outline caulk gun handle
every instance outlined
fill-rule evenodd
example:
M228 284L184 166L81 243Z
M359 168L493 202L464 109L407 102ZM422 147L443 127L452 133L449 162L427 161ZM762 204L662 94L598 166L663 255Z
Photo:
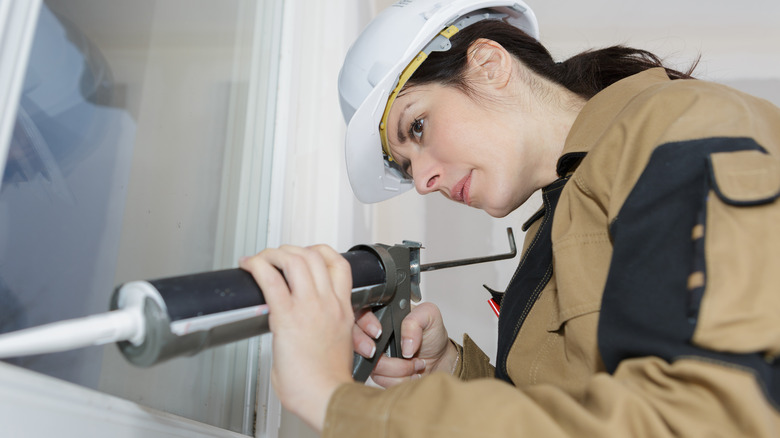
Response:
M380 358L387 352L393 357L400 357L402 353L401 350L401 323L406 315L410 313L410 308L400 299L395 299L386 305L376 309L374 312L381 324L382 328L382 333L379 339L375 340L376 346L374 357L366 358L354 352L352 376L355 380L361 382L365 382L373 371Z
M410 313L412 293L411 256L410 247L405 245L397 245L390 247L382 245L374 245L369 248L381 261L386 273L385 283L369 292L373 296L381 296L382 306L373 308L374 313L380 321L382 328L382 334L376 341L376 348L373 357L367 358L355 353L353 363L353 378L357 381L363 382L367 380L381 357L386 351L393 357L401 357L401 322ZM356 297L353 293L353 304Z

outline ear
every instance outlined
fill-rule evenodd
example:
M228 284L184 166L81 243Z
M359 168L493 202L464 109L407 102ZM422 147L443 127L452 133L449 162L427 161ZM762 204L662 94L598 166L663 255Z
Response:
M503 88L508 84L511 74L513 61L513 57L505 48L495 41L483 38L475 40L469 47L467 54L467 60L469 69L468 74L473 80L498 88Z

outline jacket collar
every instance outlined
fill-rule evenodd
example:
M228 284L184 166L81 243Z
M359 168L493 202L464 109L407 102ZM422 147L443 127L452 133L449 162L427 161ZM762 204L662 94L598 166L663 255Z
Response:
M592 148L608 127L629 102L642 92L652 86L670 80L666 74L663 68L653 68L623 79L611 85L595 95L587 102L576 119L567 137L562 154L557 165L557 173L562 177L574 171L581 160Z

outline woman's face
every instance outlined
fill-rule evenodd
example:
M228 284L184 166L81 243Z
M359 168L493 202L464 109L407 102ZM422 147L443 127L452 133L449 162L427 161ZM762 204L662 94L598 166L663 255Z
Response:
M533 153L535 143L540 140L529 125L514 111L499 111L493 102L477 102L456 88L435 84L410 87L395 100L388 117L388 132L389 148L394 160L413 178L417 190L421 195L439 191L447 198L485 211L496 218L505 216L526 201L534 191L542 186L537 182L540 163Z

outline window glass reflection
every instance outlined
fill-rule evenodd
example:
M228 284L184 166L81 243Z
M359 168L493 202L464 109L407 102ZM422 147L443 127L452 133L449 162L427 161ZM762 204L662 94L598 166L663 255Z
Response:
M41 10L0 190L0 333L106 311L113 288L121 282L223 268L217 255L219 222L234 213L224 209L222 182L233 170L225 160L226 150L242 140L255 2L240 0L190 2L185 0L139 1L58 0L45 3ZM245 402L254 400L247 381L247 356L253 354L245 343L220 348L191 358L178 359L151 369L138 369L126 364L112 345L8 360L16 365L214 425L241 432Z

